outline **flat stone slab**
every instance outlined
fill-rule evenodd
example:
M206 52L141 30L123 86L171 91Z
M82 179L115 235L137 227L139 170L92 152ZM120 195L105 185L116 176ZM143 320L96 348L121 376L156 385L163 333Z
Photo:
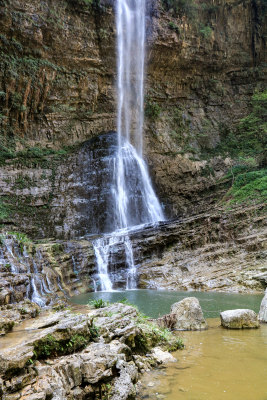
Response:
M237 309L233 310L228 310L221 313L220 312L221 324L224 328L233 329L237 329L258 328L259 326L259 322L257 316L257 315L253 310L247 309Z

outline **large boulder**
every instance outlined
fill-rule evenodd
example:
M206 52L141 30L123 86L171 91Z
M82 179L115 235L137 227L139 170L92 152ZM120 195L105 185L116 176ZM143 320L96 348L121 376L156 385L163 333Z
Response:
M260 322L266 322L267 324L267 289L266 289L264 298L263 299L261 303L259 314L258 318Z
M207 324L204 318L202 310L198 299L194 297L188 297L179 302L175 303L171 306L171 314L170 314L175 321L173 325L173 330L181 330L185 331L190 330L204 330L208 328Z
M233 329L254 328L259 328L259 322L257 318L257 314L252 310L248 309L237 309L233 310L228 310L221 313L220 312L221 324L224 328Z

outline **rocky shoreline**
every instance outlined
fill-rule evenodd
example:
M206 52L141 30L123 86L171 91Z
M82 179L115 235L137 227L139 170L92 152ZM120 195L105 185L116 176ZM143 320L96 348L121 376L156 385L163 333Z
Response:
M168 356L167 350L175 350L182 347L181 340L147 319L133 307L126 304L116 303L100 309L94 309L85 306L65 309L60 311L53 310L45 311L35 318L27 320L17 325L13 331L0 338L1 353L0 358L0 398L4 400L26 399L30 400L91 399L106 399L119 400L135 398L137 386L140 374L161 363L162 359L157 354ZM155 346L158 350L153 353Z
M148 318L135 307L124 302L111 304L106 303L101 299L93 301L88 305L69 305L61 301L43 309L28 300L11 305L1 306L0 329L0 400L71 400L76 399L127 400L140 398L141 385L140 380L143 373L159 366L176 360L169 352L184 348L182 339L171 331L205 330L209 328L198 300L193 297L188 297L171 306L170 314L154 320ZM266 322L266 294L261 305L259 316L253 311L248 309L230 310L220 313L222 328L234 329L256 328L260 326L259 322Z

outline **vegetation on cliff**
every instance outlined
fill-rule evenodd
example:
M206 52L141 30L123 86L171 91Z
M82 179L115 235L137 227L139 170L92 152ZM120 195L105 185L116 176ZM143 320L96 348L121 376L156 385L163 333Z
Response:
M160 0L147 5L152 18L148 23L149 46L145 106L145 152L161 199L170 209L171 216L202 212L222 199L236 178L240 166L242 174L266 167L266 93L264 89L264 49L266 2L261 0L222 4L217 1L181 0ZM0 3L1 24L0 29L1 60L0 85L0 167L3 172L0 184L3 189L0 204L0 222L6 225L15 220L18 225L9 229L27 229L29 234L40 237L44 235L43 226L49 227L47 235L56 236L54 225L68 226L65 219L67 203L58 199L60 184L69 173L67 167L74 152L72 146L115 127L114 103L115 43L113 3L108 1L88 0L67 0L53 3L24 0L18 8L16 0ZM254 201L257 191L249 189L248 202ZM223 199L234 200L233 191ZM63 204L61 212L56 209L55 203ZM264 200L265 191L261 189L259 199ZM231 162L224 164L222 160L229 158ZM240 32L238 41L235 36L236 31ZM226 183L221 183L224 174Z
M228 205L238 204L242 203L255 204L263 202L266 202L267 196L267 169L263 169L259 170L251 171L234 175L234 171L232 176L233 178L233 182L231 187L224 197L223 201Z
M225 156L229 155L235 159L244 160L249 157L252 164L254 158L255 165L263 166L267 166L267 150L266 152L267 144L267 91L262 92L257 92L252 96L251 103L251 112L240 120L235 131L227 131L222 130L220 143L214 149L211 154Z

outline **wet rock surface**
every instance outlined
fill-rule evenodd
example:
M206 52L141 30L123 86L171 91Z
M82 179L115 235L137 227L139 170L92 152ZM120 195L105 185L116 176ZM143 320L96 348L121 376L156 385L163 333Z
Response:
M264 298L263 299L261 303L260 309L258 317L260 322L264 322L267 323L267 289L266 289Z
M42 243L35 243L22 234L23 241L18 234L9 234L5 232L1 234L0 251L0 306L19 303L27 298L42 307L65 299L73 295L86 291L93 290L92 274L96 272L95 259L92 243L88 240L72 241L56 241L48 239Z
M234 310L228 310L221 313L220 312L221 324L224 328L233 329L259 328L259 322L257 316L257 315L253 310L245 309L238 309Z
M19 323L26 319L34 318L38 316L40 312L40 307L36 304L27 299L16 304L12 304L4 305L0 306L0 336L5 334L13 329L14 325Z
M266 260L267 238L265 205L258 205L245 208L237 208L231 211L214 212L161 223L156 227L146 226L130 234L135 265L137 266L137 284L139 288L161 288L173 290L198 290L236 292L261 292L266 286ZM26 297L42 306L70 296L94 290L100 285L95 256L91 237L66 241L46 239L40 243L30 242L25 243L17 237L3 233L0 248L0 304L4 305L20 302ZM126 288L127 271L123 241L118 243L109 250L113 265L109 267L109 275L114 288Z
M94 399L106 396L113 400L126 400L134 397L136 393L136 384L139 378L139 374L159 363L158 357L150 351L157 345L163 346L155 351L169 357L165 347L172 346L177 340L170 335L167 340L157 326L143 320L135 308L122 304L114 304L101 309L91 310L85 307L81 309L82 313L77 313L77 309L57 312L46 312L33 320L29 320L20 325L11 333L0 339L1 352L0 357L0 386L5 399L63 399L71 398L80 399Z

